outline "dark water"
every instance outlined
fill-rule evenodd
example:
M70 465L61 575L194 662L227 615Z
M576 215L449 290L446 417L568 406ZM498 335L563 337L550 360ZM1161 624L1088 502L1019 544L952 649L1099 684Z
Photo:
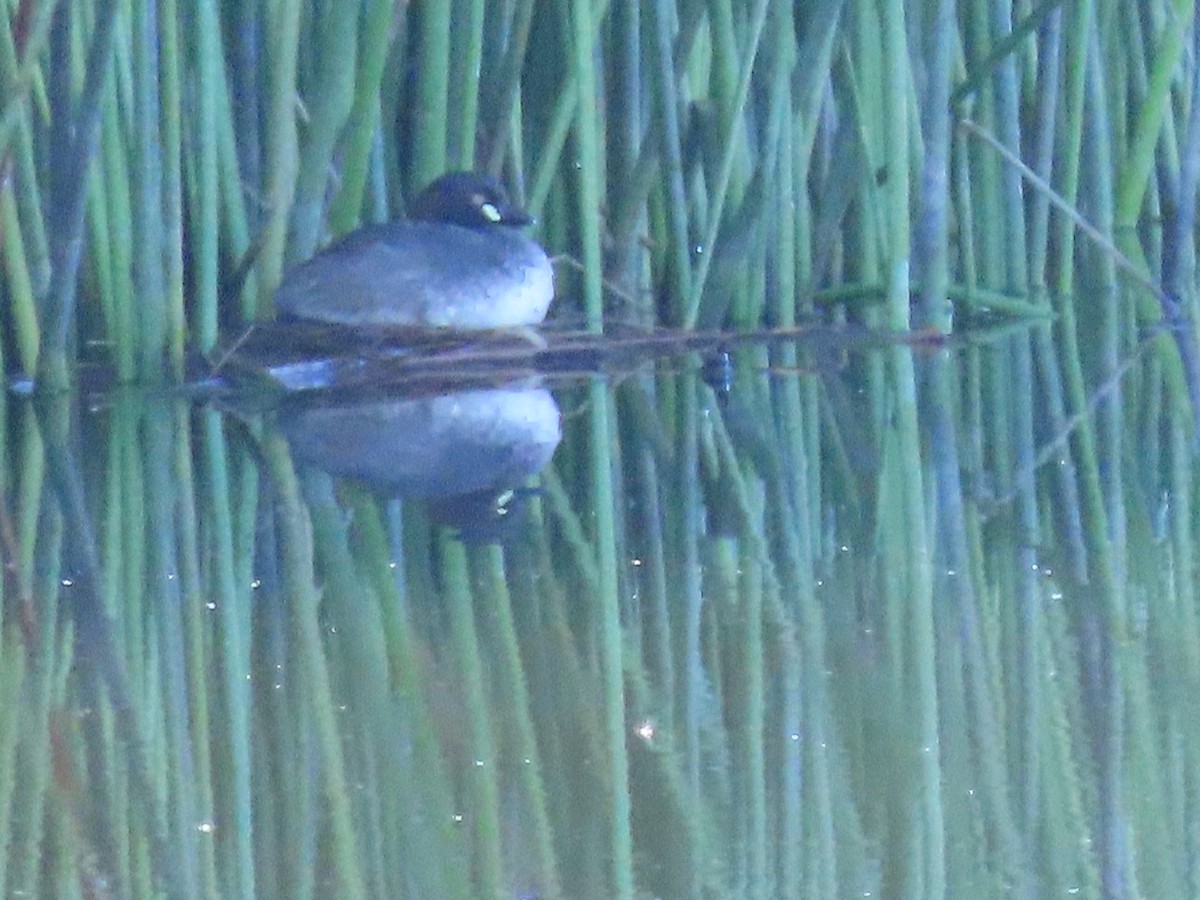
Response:
M132 391L33 402L8 397L1 538L5 567L0 679L0 884L9 896L444 897L834 897L1196 895L1199 671L1190 441L1130 407L1121 448L1088 446L1089 417L1063 424L1019 380L1028 334L964 348L807 353L783 345L628 364L607 375L474 379L454 394L352 395L339 404L295 400L274 408Z

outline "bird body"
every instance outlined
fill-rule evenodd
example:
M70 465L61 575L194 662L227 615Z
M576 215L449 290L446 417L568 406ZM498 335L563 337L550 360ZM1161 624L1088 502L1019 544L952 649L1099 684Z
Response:
M523 211L510 205L503 189L492 177L472 173L449 173L434 181L412 204L412 220L367 226L349 234L286 274L274 297L278 312L301 319L354 327L406 327L474 330L536 325L544 319L554 293L552 266L543 248L519 229L531 221Z

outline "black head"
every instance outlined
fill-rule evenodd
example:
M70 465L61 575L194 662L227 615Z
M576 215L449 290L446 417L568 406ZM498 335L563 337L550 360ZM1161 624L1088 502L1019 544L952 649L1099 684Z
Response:
M496 225L521 226L530 224L531 218L521 209L511 203L502 185L490 175L470 172L450 172L439 177L422 191L411 204L410 219L428 222L450 223L472 228L481 228Z

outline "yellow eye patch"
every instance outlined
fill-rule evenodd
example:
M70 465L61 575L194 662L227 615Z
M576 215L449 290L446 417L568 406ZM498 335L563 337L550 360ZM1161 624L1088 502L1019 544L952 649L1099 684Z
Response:
M499 223L502 219L502 214L493 202L485 200L482 195L478 195L477 197L473 198L484 217L493 223Z

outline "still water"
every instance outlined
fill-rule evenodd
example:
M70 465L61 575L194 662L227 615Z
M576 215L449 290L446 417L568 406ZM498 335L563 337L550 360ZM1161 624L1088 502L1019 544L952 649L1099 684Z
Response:
M834 897L1198 895L1199 661L1188 438L1154 429L1132 408L1123 447L1099 446L1103 483L1079 474L1091 418L1062 423L1007 382L1032 340L1026 331L962 347L814 354L783 345L625 364L602 375L494 378L402 391L272 405L131 391L33 401L7 396L0 540L5 564L0 684L0 895L33 897ZM955 389L921 388L914 435L903 427L902 368Z

